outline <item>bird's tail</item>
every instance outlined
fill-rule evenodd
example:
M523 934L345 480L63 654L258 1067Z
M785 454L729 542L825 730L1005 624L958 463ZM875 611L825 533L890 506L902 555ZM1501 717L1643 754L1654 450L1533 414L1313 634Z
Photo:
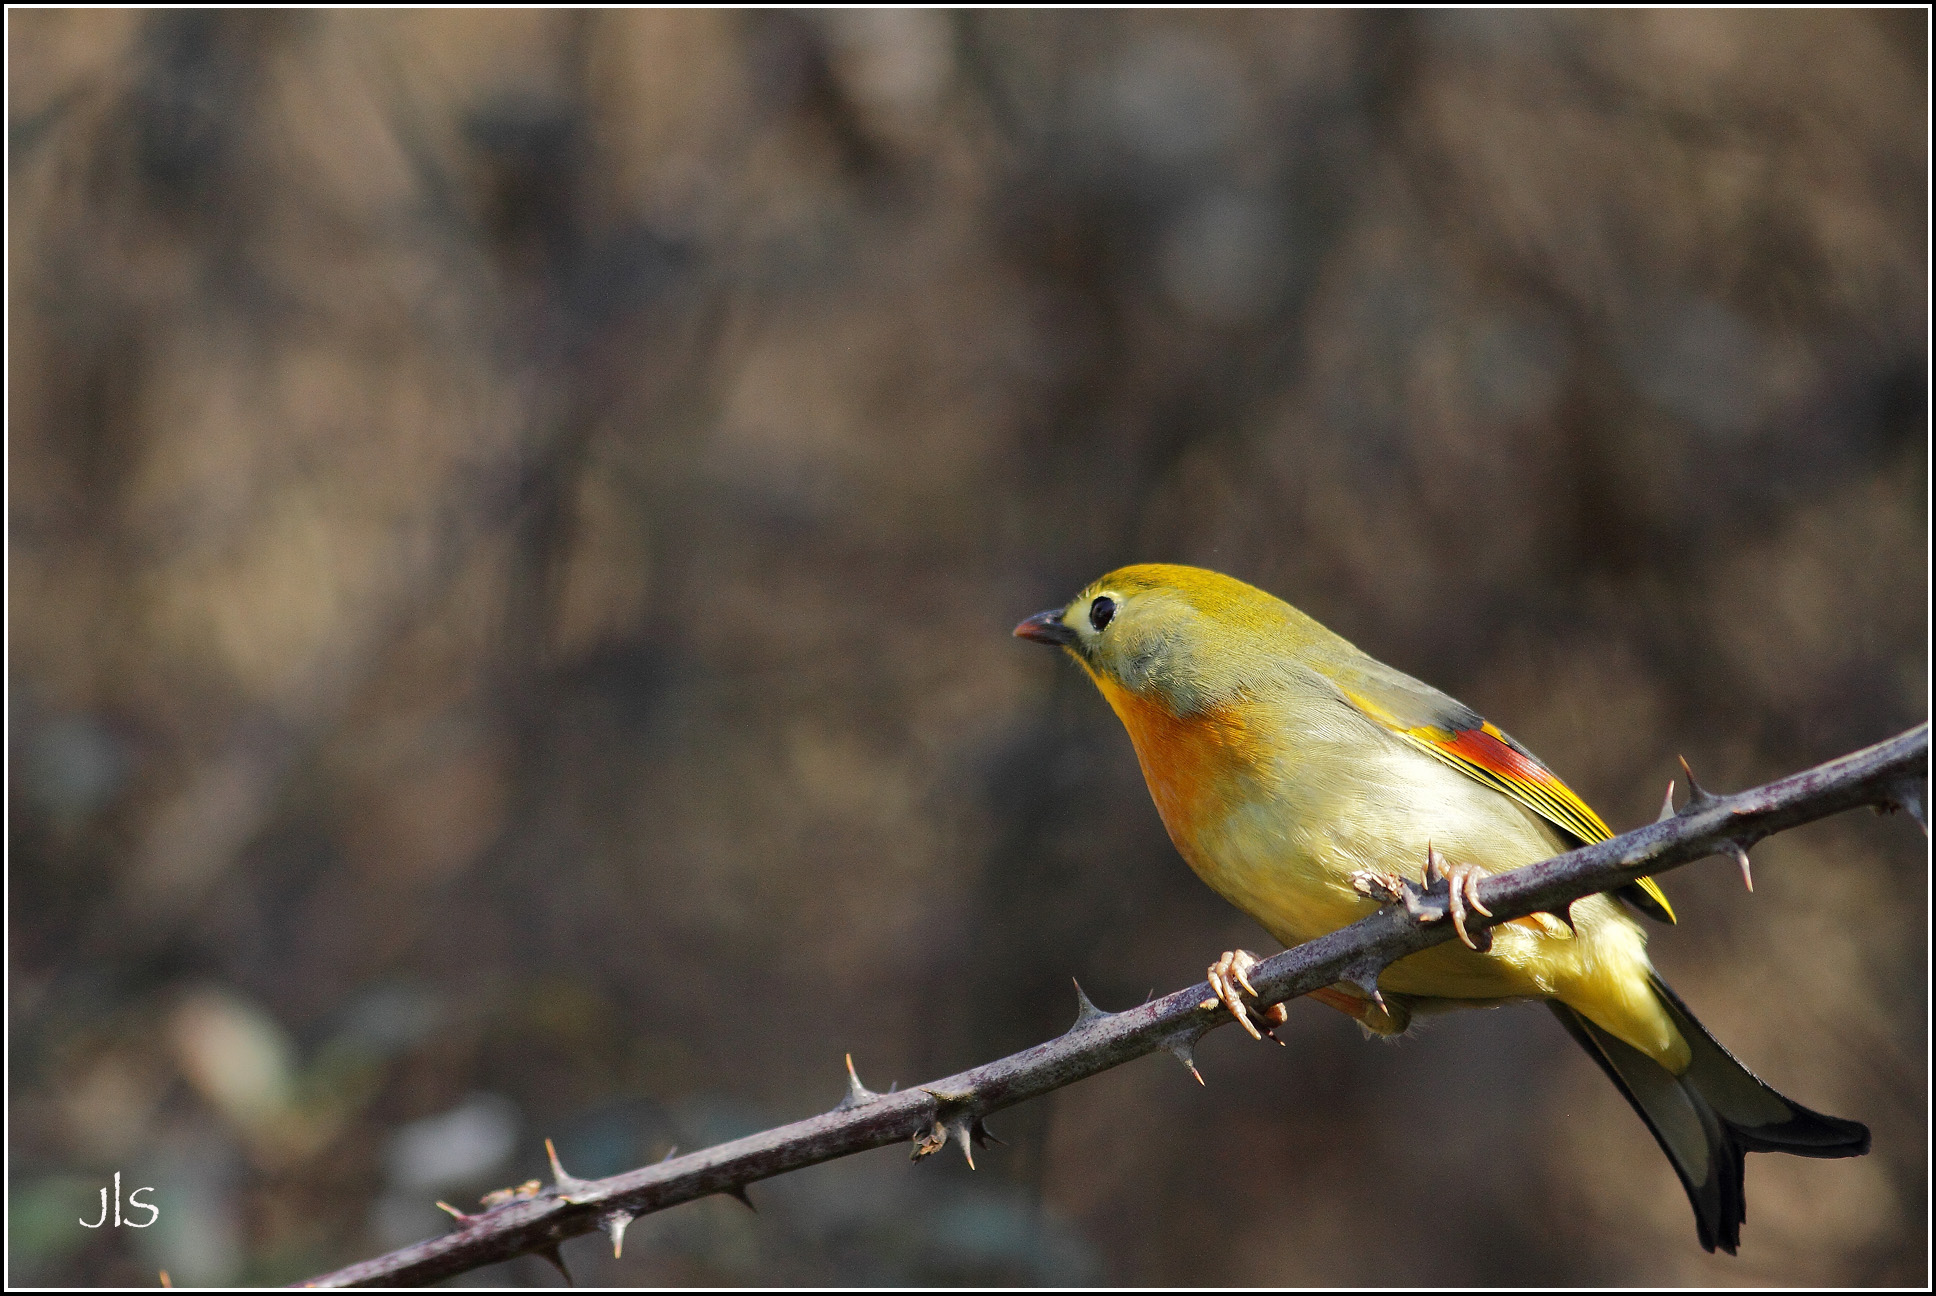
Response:
M1664 1150L1690 1198L1702 1247L1736 1253L1745 1216L1743 1177L1746 1152L1773 1151L1823 1158L1863 1155L1870 1147L1870 1130L1858 1122L1822 1115L1788 1099L1755 1077L1708 1033L1658 975L1651 976L1653 988L1691 1050L1693 1060L1680 1077L1555 999L1547 1001L1553 1012L1620 1089Z

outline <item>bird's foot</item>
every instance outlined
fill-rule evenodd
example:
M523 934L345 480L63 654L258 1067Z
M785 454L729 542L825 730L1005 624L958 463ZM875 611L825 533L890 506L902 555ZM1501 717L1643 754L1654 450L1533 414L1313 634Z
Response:
M1446 912L1460 940L1469 948L1479 952L1487 952L1491 947L1492 939L1489 929L1480 929L1477 939L1466 929L1467 909L1488 917L1494 916L1478 899L1477 882L1487 874L1480 866L1468 864L1447 865L1443 856L1429 843L1424 873L1428 892L1435 891L1442 881L1446 887Z
M1435 847L1428 846L1423 889L1396 874L1380 870L1357 870L1348 877L1354 890L1382 904L1403 904L1410 915L1421 923L1449 919L1463 944L1480 953L1491 948L1490 930L1482 929L1475 934L1467 930L1468 911L1490 917L1494 915L1477 899L1477 881L1488 874L1476 864L1449 865Z
M1207 970L1207 978L1215 997L1202 1002L1201 1008L1213 1008L1220 1002L1254 1039L1260 1040L1267 1035L1280 1045L1284 1042L1276 1038L1271 1028L1287 1020L1288 1012L1284 1003L1274 1004L1267 1008L1252 1010L1243 1000L1240 990L1254 997L1258 993L1248 980L1247 972L1260 961L1246 950L1225 951ZM1261 1033L1252 1016L1260 1017L1265 1024Z

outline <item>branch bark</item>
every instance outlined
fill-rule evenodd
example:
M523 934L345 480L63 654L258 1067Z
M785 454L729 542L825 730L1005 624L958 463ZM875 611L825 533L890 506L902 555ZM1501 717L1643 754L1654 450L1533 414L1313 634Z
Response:
M747 1184L820 1162L912 1138L917 1158L955 1141L972 1160L984 1116L1163 1048L1190 1065L1192 1047L1205 1033L1233 1020L1222 1007L1205 1009L1208 985L1201 983L1123 1012L1102 1013L1077 989L1079 1016L1064 1035L999 1060L894 1094L867 1092L849 1066L849 1096L826 1114L597 1181L578 1180L552 1159L555 1184L537 1194L461 1219L457 1231L308 1280L309 1287L423 1284L522 1254L538 1252L558 1261L559 1243L602 1227L619 1248L626 1225L637 1216L718 1192L742 1196ZM1479 882L1479 895L1493 917L1468 917L1467 930L1489 927L1536 911L1563 912L1573 900L1712 855L1735 857L1773 833L1858 806L1907 811L1926 829L1929 726L1925 724L1880 744L1752 790L1729 796L1712 796L1695 785L1679 813L1613 839ZM1452 937L1442 885L1355 924L1265 960L1248 973L1263 1006L1344 980L1372 985L1385 965Z

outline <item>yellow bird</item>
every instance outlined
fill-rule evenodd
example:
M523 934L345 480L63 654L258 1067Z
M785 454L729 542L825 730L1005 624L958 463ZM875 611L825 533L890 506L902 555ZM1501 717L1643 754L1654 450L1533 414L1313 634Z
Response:
M1068 604L1022 621L1015 635L1066 649L1088 674L1125 725L1169 837L1198 876L1289 947L1364 919L1398 895L1399 880L1449 883L1450 916L1460 937L1393 963L1378 979L1383 1005L1344 982L1311 995L1380 1034L1400 1034L1416 1014L1540 997L1626 1096L1667 1155L1692 1201L1702 1247L1735 1252L1744 1218L1743 1160L1749 1150L1836 1158L1868 1152L1867 1127L1806 1109L1759 1081L1712 1038L1650 966L1644 930L1620 902L1661 921L1675 921L1667 899L1650 879L1575 903L1568 923L1540 913L1471 936L1464 922L1480 875L1514 869L1611 836L1605 824L1528 750L1456 700L1370 657L1281 600L1229 576L1183 565L1130 565L1096 580ZM1241 995L1254 955L1231 950L1209 968L1211 985L1238 1021L1259 1035ZM1260 1014L1267 1026L1285 1020L1282 1003Z

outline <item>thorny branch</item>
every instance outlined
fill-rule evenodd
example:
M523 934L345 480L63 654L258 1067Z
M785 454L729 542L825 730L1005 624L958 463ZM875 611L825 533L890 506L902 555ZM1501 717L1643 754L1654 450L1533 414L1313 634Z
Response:
M1122 1012L1101 1012L1077 989L1079 1016L1063 1036L999 1060L909 1090L883 1095L866 1090L849 1064L849 1095L828 1113L601 1180L582 1180L565 1172L552 1154L553 1186L527 1185L478 1215L462 1215L454 1232L309 1280L304 1286L419 1285L526 1253L544 1254L562 1267L557 1247L564 1240L603 1228L619 1251L625 1228L636 1216L719 1192L743 1198L749 1183L839 1157L911 1138L917 1159L955 1141L972 1162L972 1147L985 1139L984 1116L1162 1048L1194 1069L1191 1049L1205 1033L1233 1019L1221 1006L1205 1008L1210 987L1202 983ZM1706 793L1689 777L1691 795L1676 814L1669 803L1655 824L1477 884L1489 918L1468 912L1464 925L1473 932L1537 911L1564 913L1573 900L1719 853L1745 865L1747 849L1774 833L1857 806L1908 811L1927 832L1928 724L1890 740L1753 790L1725 797ZM1385 965L1454 936L1444 881L1362 921L1264 960L1248 973L1263 1006L1345 980L1371 989Z

